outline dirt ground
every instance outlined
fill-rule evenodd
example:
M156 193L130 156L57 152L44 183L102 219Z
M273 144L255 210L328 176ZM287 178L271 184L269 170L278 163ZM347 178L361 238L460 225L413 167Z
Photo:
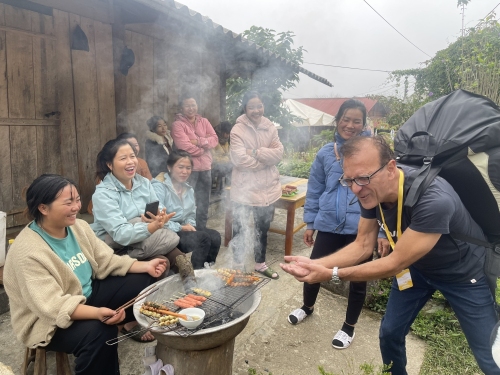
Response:
M288 314L294 309L301 306L302 285L289 275L280 270L280 279L271 281L262 288L262 301L244 330L236 339L233 366L233 375L247 375L249 367L256 369L257 373L279 375L303 374L308 375L319 374L318 366L323 366L326 371L347 375L358 374L359 365L363 363L372 363L377 366L381 363L378 345L378 332L381 316L368 310L363 311L356 328L356 336L350 348L343 350L336 350L331 345L332 338L344 321L347 300L326 290L321 290L316 306L315 313L300 324L292 326L286 320ZM25 348L15 338L10 323L10 313L0 315L0 362L12 367L14 373L19 374ZM118 345L122 375L139 375L145 373L142 361L145 347L155 345L155 343L143 344L127 339ZM421 340L410 334L407 339L408 365L408 375L418 375L426 346ZM284 253L284 236L270 232L267 261L276 261L272 266L277 270ZM293 255L309 255L310 251L302 242L303 229L294 236ZM223 214L221 210L214 214L209 221L209 227L217 229L223 235ZM232 258L227 248L222 246L216 265L220 267L227 266ZM274 225L283 227L286 220L285 212L277 209ZM55 374L52 355L50 354L48 375ZM303 215L300 208L297 213L297 223Z

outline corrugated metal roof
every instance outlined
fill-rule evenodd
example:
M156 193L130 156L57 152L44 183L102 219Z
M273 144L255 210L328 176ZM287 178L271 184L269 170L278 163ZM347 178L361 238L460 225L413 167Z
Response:
M336 116L341 105L347 100L352 98L301 98L299 99L295 98L295 100L309 106L329 114L333 116ZM369 113L378 101L373 99L367 98L353 98L362 101Z
M212 21L209 17L201 15L201 14L174 0L133 0L139 3L143 4L168 14L169 8L173 8L179 13L187 17L192 18L211 31L215 32L217 36L227 40L230 43L238 42L245 46L250 51L255 52L263 57L270 58L278 62L282 65L304 74L315 80L333 88L333 85L326 79L317 75L314 73L264 48L245 38L240 34L235 33Z

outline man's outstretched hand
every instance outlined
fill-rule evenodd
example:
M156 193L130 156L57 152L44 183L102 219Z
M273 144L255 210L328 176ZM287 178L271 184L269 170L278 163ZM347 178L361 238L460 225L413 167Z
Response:
M306 257L298 256L285 256L284 259L288 264L281 263L280 266L284 271L290 274L295 277L298 281L302 282L313 283L317 283L330 280L332 275L332 271L325 267L321 265L315 263L310 259Z

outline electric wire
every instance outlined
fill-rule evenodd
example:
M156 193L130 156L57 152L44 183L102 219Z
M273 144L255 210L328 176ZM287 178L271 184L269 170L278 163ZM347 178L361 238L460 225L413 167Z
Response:
M365 0L362 0L378 15L392 28L406 40L416 48L427 56L432 58L432 56L427 53L417 46L406 37L391 24L376 10Z
M322 66L339 68L355 70L370 71L376 72L380 72L391 73L391 71L375 69L362 68L352 67L343 66L326 64L317 63L307 62L303 62L303 64L317 65Z
M500 5L500 3L499 3L489 12L477 23L475 27L476 27L487 17L492 13L494 12L496 8Z

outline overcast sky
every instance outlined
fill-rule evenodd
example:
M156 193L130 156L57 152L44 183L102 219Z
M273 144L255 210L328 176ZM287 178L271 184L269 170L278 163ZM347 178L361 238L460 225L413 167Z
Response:
M394 30L362 0L178 0L183 4L235 32L240 33L254 25L281 31L294 31L296 47L303 46L306 50L304 62L383 70L416 68L430 57L417 49ZM461 11L457 6L457 0L367 0L385 19L414 44L431 56L445 48L459 37L462 23ZM387 82L387 73L353 70L319 66L304 63L303 67L329 80L335 86L331 88L301 74L298 87L284 94L288 98L311 97L349 97L380 93L385 95L394 93L394 84ZM471 0L465 11L465 25L471 27L498 5L500 0ZM500 5L495 11L500 15Z

